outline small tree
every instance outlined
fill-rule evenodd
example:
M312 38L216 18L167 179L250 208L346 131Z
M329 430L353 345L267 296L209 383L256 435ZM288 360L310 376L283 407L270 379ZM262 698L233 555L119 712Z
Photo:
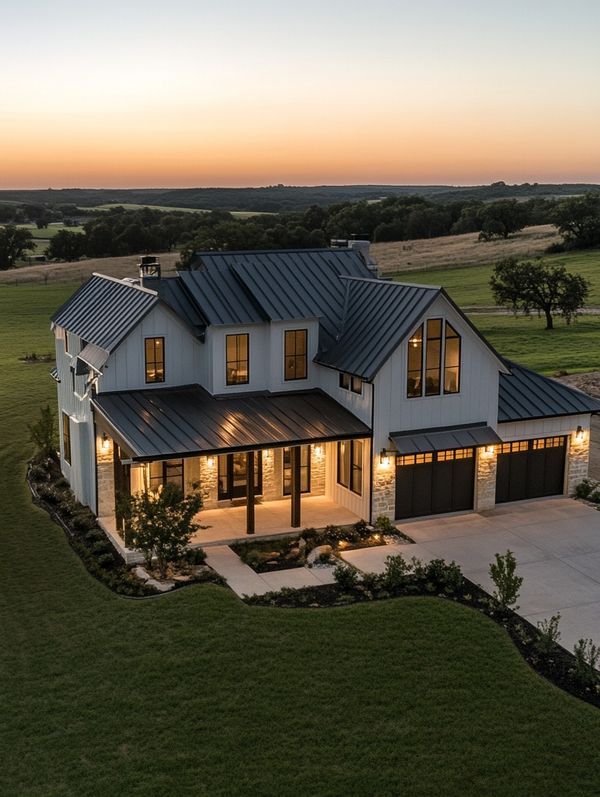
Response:
M545 619L537 623L539 634L538 638L535 644L538 651L543 655L550 655L561 636L559 629L560 613L548 619Z
M563 316L568 325L582 308L589 293L589 283L580 275L567 272L565 266L550 266L542 261L536 262L529 261L521 262L511 256L497 263L490 281L496 304L509 307L516 313L520 311L527 315L533 310L545 316L547 330L553 329L553 315L558 314Z
M167 483L157 495L147 490L125 498L123 511L131 545L142 552L148 565L155 559L162 579L166 577L168 565L182 557L193 533L200 527L192 521L196 513L201 509L202 503L200 495L194 492L184 497L180 489L175 485Z
M56 426L54 414L49 405L40 409L40 414L37 422L27 426L30 433L30 442L34 443L36 450L36 455L41 459L50 457L56 461L58 445Z
M595 686L598 682L599 676L597 669L600 658L600 648L590 639L580 639L573 648L573 653L575 661L574 666L571 671L575 678L581 686L588 688Z
M516 568L517 562L513 553L508 549L504 555L495 554L495 563L491 563L489 572L496 589L492 595L502 609L507 609L512 608L516 611L519 607L516 604L519 594L520 588L523 582L523 578L516 575Z
M10 269L14 267L17 261L23 257L26 251L35 249L35 243L29 230L25 228L20 228L13 225L8 225L4 227L0 227L0 270Z

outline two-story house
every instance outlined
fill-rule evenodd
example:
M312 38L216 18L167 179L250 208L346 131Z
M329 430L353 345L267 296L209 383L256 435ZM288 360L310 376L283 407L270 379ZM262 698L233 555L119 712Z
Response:
M367 255L351 244L346 248L286 251L199 253L191 269L161 279L160 269L142 268L140 279L117 279L95 273L54 315L51 326L55 333L62 470L78 499L90 507L113 536L119 532L118 495L175 482L185 491L199 483L205 509L226 512L241 502L246 508L237 535L261 530L261 510L272 502L287 501L286 529L308 524L305 510L317 497L328 503L330 523L336 515L373 520L382 513L394 520L451 512L489 509L502 502L571 492L588 471L590 414L600 410L600 403L585 394L501 358L441 288L379 280Z

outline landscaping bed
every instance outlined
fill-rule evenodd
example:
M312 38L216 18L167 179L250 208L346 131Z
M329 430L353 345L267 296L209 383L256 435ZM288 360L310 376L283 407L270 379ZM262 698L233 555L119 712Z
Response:
M265 573L308 566L337 563L339 552L383 545L389 543L413 543L411 539L399 532L388 519L381 516L372 527L363 520L351 525L337 526L331 525L321 529L307 528L296 536L269 540L260 540L231 544L231 549L249 566L257 573Z
M89 573L118 594L134 597L143 597L154 595L192 583L212 582L221 584L223 579L204 563L205 555L201 549L190 549L175 567L170 567L166 579L160 580L158 572L150 568L128 567L120 556L89 508L82 505L74 497L55 460L51 458L39 458L30 462L27 473L27 480L35 503L49 513L52 519L64 529L72 549L78 554Z
M336 607L408 596L430 596L461 603L487 616L506 630L525 661L539 674L567 692L600 708L600 674L596 669L598 658L589 657L584 647L572 654L558 644L556 630L549 632L547 623L534 626L511 609L502 606L479 586L463 576L458 565L440 560L433 560L425 566L414 557L409 563L400 555L388 557L386 570L383 574L361 573L343 564L336 568L336 584L296 589L286 589L257 596L246 596L245 600L249 605L285 608L316 608Z

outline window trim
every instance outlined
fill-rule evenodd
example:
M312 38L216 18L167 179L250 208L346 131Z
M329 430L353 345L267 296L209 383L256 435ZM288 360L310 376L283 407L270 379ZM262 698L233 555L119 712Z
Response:
M406 392L407 398L419 398L423 397L423 391L424 361L426 326L423 320L409 337L407 345L406 380ZM421 350L420 355L420 367L418 372L419 376L420 388L418 393L409 393L409 380L411 374L417 373L416 369L410 369L409 365L410 361L410 349L411 341L420 333L421 336L420 343Z
M308 328L295 328L293 329L285 329L283 333L283 374L285 382L296 381L300 381L308 379ZM294 349L296 349L296 335L303 332L304 338L304 354L288 354L287 349L289 333L294 333ZM294 372L296 372L296 363L299 358L303 358L304 362L304 376L287 377L287 363L288 357L294 358Z
M406 383L406 398L410 399L419 398L434 398L446 395L456 395L461 392L462 382L462 336L453 324L444 317L424 318L408 338L406 352L406 369L405 373ZM427 328L430 321L441 321L440 357L439 376L440 390L436 393L426 393L427 363L427 345L428 341ZM458 341L457 391L446 391L446 332L449 325L457 337L452 336L450 339ZM409 390L409 383L410 375L418 372L414 369L409 369L410 351L410 341L421 332L421 365L419 373L421 382L420 392L411 394Z
M301 464L300 468L301 472L301 494L310 494L311 490L311 471L312 449L310 444L301 446ZM285 480L286 482L286 470L289 470L290 474L290 486L291 484L291 460L289 466L286 466L285 457L285 452L289 450L291 458L291 447L282 447L282 495L286 497L291 496L291 485L289 491L286 491ZM302 471L306 471L306 480L307 488L302 490ZM302 452L308 449L306 466L302 464Z
M454 325L450 324L447 319L444 319L443 358L443 395L455 395L460 393L461 385L461 371L462 343L462 337L455 328ZM454 391L446 391L446 372L448 368L446 364L446 353L447 331L449 325L456 335L450 338L451 340L458 339L458 355L457 378L457 389Z
M423 372L424 376L423 384L424 388L424 396L428 397L441 395L442 391L442 363L445 358L445 319L438 317L428 318L425 325L424 354ZM428 368L429 347L430 341L433 342L439 341L438 361L437 368ZM436 392L428 392L427 383L429 371L437 372L438 388ZM440 331L439 337L429 336L429 326L435 322L439 322Z
M338 485L354 493L354 494L362 497L364 489L363 481L364 477L363 458L364 452L364 441L360 439L352 439L348 440L337 441L337 465L336 480ZM348 485L341 480L341 470L340 466L341 456L341 443L349 444L347 451L349 452L348 469ZM359 490L355 490L352 485L354 481L353 475L356 471L360 473ZM356 458L356 451L357 443L360 447L360 456Z
M235 386L249 384L250 382L250 349L249 332L244 333L230 333L225 335L225 382L226 386ZM245 361L239 358L239 342L236 342L236 354L238 358L234 360L228 360L228 341L231 337L237 339L246 338L246 357ZM229 372L229 363L246 363L246 373L247 375L245 380L230 381L228 376Z
M63 461L64 461L71 466L72 464L71 432L70 425L70 416L64 410L62 413L62 435Z
M181 467L181 484L177 484L177 485L185 496L185 464L183 458L176 458L178 459L162 460L156 460L149 463L148 476L148 486L151 491L153 491L152 482L153 477L156 481L158 477L154 477L151 474L151 465L159 463L162 467L161 480L159 484L164 487L167 483L175 483L167 481L167 474L169 467Z
M145 384L163 384L166 380L166 368L165 363L166 359L165 352L165 336L161 336L157 335L144 337L144 360ZM157 370L157 364L159 361L155 359L151 361L148 358L147 345L148 341L153 341L153 353L156 358L156 341L162 340L162 378L148 379L149 361L154 363L155 373Z
M360 377L351 374L347 372L339 372L339 388L357 395L362 395L364 380ZM355 389L354 384L357 380L359 384L359 390ZM347 385L343 383L347 381Z

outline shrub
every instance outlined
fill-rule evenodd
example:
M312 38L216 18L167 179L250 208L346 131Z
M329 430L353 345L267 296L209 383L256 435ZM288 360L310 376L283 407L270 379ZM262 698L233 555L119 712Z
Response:
M600 502L600 490L597 486L588 496L588 500L594 503L599 504Z
M88 532L96 527L96 521L92 514L89 510L82 510L73 514L71 521L71 524L76 531L81 532Z
M438 589L448 594L452 594L458 592L461 588L463 584L463 577L460 567L453 561L449 563L442 559L433 559L426 565L425 570L426 578L435 584Z
M42 458L46 457L56 459L58 446L58 441L54 414L49 405L45 407L41 408L38 422L27 426L30 434L30 442L34 443L36 455Z
M585 499L589 497L593 490L598 486L593 482L587 478L575 486L575 497Z
M204 564L206 560L206 552L201 548L190 548L185 552L185 557L188 562L193 565L199 566Z
M388 556L386 560L386 565L382 580L382 584L384 588L390 591L396 591L400 590L406 586L407 580L412 568L411 564L407 562L401 554L392 556Z
M495 563L491 563L489 571L492 580L496 588L493 594L493 597L501 608L505 610L511 608L515 610L519 608L516 604L519 594L520 588L523 582L523 578L516 575L516 567L517 563L514 554L508 549L504 555L495 554Z
M363 574L362 585L367 591L374 592L378 591L382 585L382 576L379 574L368 572Z
M535 642L535 648L540 655L547 656L551 654L560 637L560 633L558 629L560 618L560 614L552 616L550 619L545 619L537 623L538 632L538 636Z
M600 658L600 648L594 644L591 639L580 639L573 648L573 652L575 660L574 665L571 672L577 682L583 687L589 688L594 686L598 681L599 675L596 669Z
M360 520L354 524L353 529L355 535L357 535L359 540L364 540L368 539L371 535L372 531L371 529L365 520Z
M49 504L56 506L61 502L62 494L57 491L53 486L49 485L41 485L38 489L38 493L41 498Z
M375 526L378 532L382 534L387 535L396 533L396 530L390 519L386 515L381 515L377 517L375 522Z
M47 470L40 464L36 464L31 466L29 473L29 476L32 481L37 483L47 481L49 475Z
M350 591L358 584L358 573L354 568L340 563L335 569L333 575L338 586L344 591Z

